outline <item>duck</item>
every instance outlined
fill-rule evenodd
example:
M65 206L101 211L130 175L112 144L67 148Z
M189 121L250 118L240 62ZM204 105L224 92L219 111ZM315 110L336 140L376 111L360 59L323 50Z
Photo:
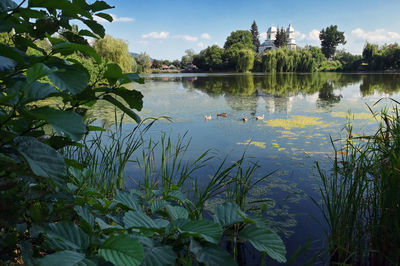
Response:
M247 116L244 116L242 120L244 121L242 122L247 122L248 120Z
M206 115L204 116L205 120L211 120L212 119L211 115Z
M222 113L216 113L217 118L219 116L223 117L227 117L228 115L228 114L224 112Z
M264 118L264 114L261 116L256 116L256 120L263 120Z

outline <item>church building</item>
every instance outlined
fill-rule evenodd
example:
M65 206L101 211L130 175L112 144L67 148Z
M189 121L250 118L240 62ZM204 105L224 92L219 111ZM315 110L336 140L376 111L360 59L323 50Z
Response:
M260 45L259 50L258 52L261 53L265 51L266 50L271 50L276 48L274 44L275 39L276 41L277 28L273 26L272 26L268 29L267 33L267 37L265 41ZM294 35L294 27L289 24L288 28L286 30L286 36L288 44L288 48L291 50L295 50L296 48L296 43Z

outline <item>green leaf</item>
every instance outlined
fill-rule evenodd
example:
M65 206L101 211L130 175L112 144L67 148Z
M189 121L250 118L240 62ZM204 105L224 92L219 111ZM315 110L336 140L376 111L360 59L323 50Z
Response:
M114 8L114 7L107 4L106 2L102 1L95 1L94 3L90 5L91 10L94 12L96 12L108 9Z
M223 231L222 227L218 224L210 221L202 220L187 220L183 222L182 222L178 225L178 229L183 233L186 233L192 236L200 237L211 243L218 243L222 235ZM176 220L179 221L183 221L181 220Z
M95 21L93 20L82 20L82 22L86 24L93 32L94 33L98 35L102 38L104 38L105 34L105 30L103 26Z
M27 70L27 79L28 83L31 83L47 75L52 72L54 71L49 68L49 67L42 63L37 63L35 64Z
M77 141L80 140L87 131L86 126L83 121L82 117L76 113L71 111L65 111L49 108L51 107L41 107L29 111L30 114L38 119L47 121L56 131L65 133L67 135L73 140Z
M81 228L80 228L75 224L71 222L59 222L55 223L51 223L45 226L39 228L40 231L46 233L48 240L51 244L53 249L54 248L62 250L64 249L81 250L86 250L89 245L89 238L87 234L83 232Z
M24 53L16 48L12 47L9 46L2 43L0 43L0 56L1 56L12 59L18 63L23 63L25 58L24 57Z
M58 91L55 87L48 83L34 82L25 90L23 101L24 104L44 99L50 95L56 93L58 93Z
M126 191L118 190L114 199L115 202L120 203L125 206L135 211L140 211L142 210L141 205L140 205L138 196L131 192Z
M278 234L267 228L261 228L252 224L247 226L239 232L239 239L243 241L249 241L258 251L265 252L272 258L277 261L282 263L286 262L286 249L284 244L282 240Z
M134 90L129 90L123 87L121 87L114 89L112 92L124 99L128 104L130 108L133 108L139 111L141 111L141 110L143 106L143 96L141 92Z
M0 56L0 72L3 72L9 70L14 67L15 67L16 64L14 60L7 58L3 56Z
M164 200L154 200L151 204L151 209L152 213L156 213L158 211L163 209L167 204L168 203Z
M38 141L36 138L31 137L21 136L14 139L18 151L25 159L28 163L31 169L35 175L54 179L55 182L60 184L64 182L64 178L66 175L66 168L63 157L54 149L51 147Z
M191 240L189 248L192 253L195 254L197 261L206 264L204 265L217 266L222 266L227 265L225 266L237 265L236 261L232 257L229 253L222 249L218 246L213 244L202 245L196 241Z
M132 119L138 123L140 123L141 119L140 118L135 112L128 108L122 103L116 99L109 95L106 95L102 98L105 100L111 103L117 107L122 111L132 118Z
M84 30L80 30L78 34L82 36L88 36L93 38L97 38L99 37L88 30L82 29Z
M159 229L158 225L148 216L142 213L143 212L137 212L129 211L124 215L123 220L126 229L127 228L131 228L150 229Z
M180 206L175 206L167 205L167 209L170 216L171 216L172 220L183 219L188 219L189 214L188 213L186 209Z
M119 225L111 225L107 223L103 220L99 218L95 218L95 220L99 226L101 230L113 229L117 229L118 230L123 229L123 227Z
M142 237L138 240L143 244L145 257L142 263L143 266L156 266L171 265L175 265L175 261L177 257L171 246L165 245L155 245L155 244L151 239L144 237Z
M225 226L229 226L236 223L243 222L243 218L238 214L242 212L237 204L236 204L232 202L226 202L221 205L217 206L214 215L214 222L216 222L225 227Z
M108 21L111 22L113 21L113 17L111 15L104 13L103 13L99 12L101 13L96 13L95 15Z
M171 190L173 191L168 191L168 198L172 198L180 201L183 203L187 202L188 200L186 196L179 190Z
M48 78L61 90L70 92L73 94L78 94L84 91L88 84L89 78L87 74L78 67L73 66L75 65L68 66L70 65L63 65L65 66L60 66L58 71L48 74Z
M95 218L90 212L88 206L83 206L85 207L79 206L75 206L74 209L80 217L84 220L92 227L94 226Z
M14 1L8 0L3 0L1 1L0 2L0 13L6 12L10 10L14 9L18 6Z
M138 240L125 235L109 237L105 242L98 251L98 254L104 258L105 260L110 262L117 266L134 266L139 265L143 260L144 256L144 252L143 247Z
M81 262L85 259L85 254L76 252L74 251L67 250L65 251L61 251L48 255L43 258L39 260L39 265L48 266L48 265L67 266L73 266Z
M92 57L99 65L101 62L101 60L95 49L91 47L88 45L74 43L66 42L62 42L64 43L60 43L53 46L53 52L55 53L59 53L64 56L72 54L77 51L78 51L86 55Z
M118 66L120 65L114 63L110 63L106 65L106 71L105 71L103 76L108 80L110 84L114 84L120 79L122 79L126 76L122 73L122 69Z

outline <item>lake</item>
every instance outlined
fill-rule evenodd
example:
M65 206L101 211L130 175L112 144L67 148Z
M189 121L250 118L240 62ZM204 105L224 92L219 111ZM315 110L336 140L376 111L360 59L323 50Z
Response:
M375 111L394 104L390 98L400 101L400 74L360 74L316 73L310 74L168 74L147 75L145 85L131 85L144 94L144 107L140 114L141 118L167 116L173 121L160 120L146 133L146 137L159 142L163 133L177 141L178 137L186 134L185 139L191 143L185 155L185 161L193 160L203 152L209 149L216 159L197 172L196 178L206 181L210 175L225 157L229 162L240 158L244 152L249 161L257 162L260 166L256 175L260 176L275 172L250 193L255 197L269 197L271 201L263 213L273 221L273 227L281 229L288 251L289 258L300 245L305 245L309 238L310 248L296 259L296 264L302 264L327 245L324 231L325 227L320 211L310 198L320 201L318 189L320 182L316 165L317 160L323 170L329 171L333 154L331 138L339 147L347 135L346 124L350 117L353 125L352 134L355 136L374 133L378 123L374 118L368 107ZM135 187L133 180L139 181L143 170L132 162L127 171L126 187ZM95 114L104 123L113 118L114 109L105 103L95 108ZM251 264L259 256L249 249L247 261ZM135 125L128 120L125 129L129 132ZM216 113L227 113L227 117L217 117ZM256 116L264 115L264 120L256 120ZM204 115L211 115L211 120L205 120ZM248 118L248 122L243 122L244 115ZM374 104L383 98L378 104Z

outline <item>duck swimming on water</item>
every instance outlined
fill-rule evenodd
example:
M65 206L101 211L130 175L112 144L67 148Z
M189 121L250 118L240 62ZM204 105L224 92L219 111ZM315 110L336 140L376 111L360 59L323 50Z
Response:
M256 120L263 120L264 118L264 114L261 116L256 116Z
M228 114L224 112L222 113L216 113L217 118L218 116L227 117L228 115Z
M248 120L247 116L244 116L242 120L244 121L242 122L247 122Z
M211 115L206 115L204 116L205 120L211 120L212 119Z

